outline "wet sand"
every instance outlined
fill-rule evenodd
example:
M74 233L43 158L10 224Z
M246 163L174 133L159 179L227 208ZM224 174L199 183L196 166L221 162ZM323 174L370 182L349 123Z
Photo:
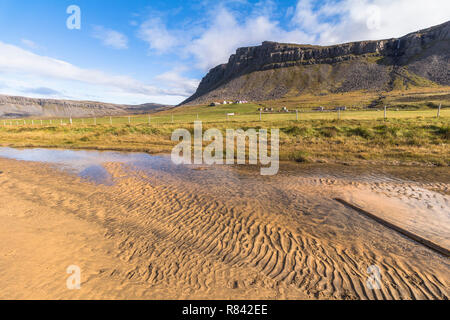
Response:
M274 177L260 177L257 170L245 167L197 168L174 169L164 158L156 167L145 163L131 164L110 162L103 165L114 183L100 184L47 164L0 158L0 289L0 298L5 299L314 299L449 299L450 260L332 200L337 196L353 201L447 246L449 239L449 185L444 172L422 182L393 177L381 179L359 173L354 179L343 170L334 175L321 175L311 168L304 173L296 167L290 167ZM66 285L68 265L78 265L81 269L81 290L67 290ZM366 283L369 276L367 268L375 264L380 270L380 290L371 290Z

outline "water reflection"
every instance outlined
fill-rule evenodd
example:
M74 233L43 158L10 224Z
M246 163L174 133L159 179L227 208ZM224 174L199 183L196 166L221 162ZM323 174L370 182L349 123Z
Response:
M261 176L259 167L246 165L220 166L221 170L216 170L218 166L181 165L177 166L172 163L169 155L150 155L146 153L103 151L31 148L20 149L4 147L0 147L0 157L28 161L34 161L54 164L63 169L68 170L95 182L109 185L113 183L112 177L104 167L105 163L111 162L122 163L141 170L168 173L189 182L200 181L204 184L231 183L252 181L257 183L271 181L273 182L288 176L293 177L335 179L372 183L381 182L435 182L448 183L450 179L450 169L445 167L441 168L382 166L350 166L334 164L299 164L287 162L280 164L279 174L275 176Z
M295 222L308 216L315 221L328 219L329 225L338 226L341 220L331 221L333 213L343 209L332 200L335 192L342 192L346 190L353 202L371 210L398 224L443 243L448 243L448 229L450 216L448 192L438 193L433 190L435 186L427 189L422 186L428 183L436 183L446 190L450 179L450 169L445 167L441 168L427 168L376 166L348 166L342 165L281 163L279 174L272 176L261 176L258 166L241 165L227 166L174 165L168 155L155 156L143 153L50 149L26 149L0 148L0 157L28 161L35 161L53 164L60 168L77 174L81 177L105 185L113 185L115 181L104 165L108 163L123 163L128 174L150 185L181 186L193 194L216 204L221 203L230 208L245 208L251 210L260 207L259 211L290 216Z
M55 164L62 169L71 171L82 177L101 184L111 185L113 182L112 177L104 167L104 163L112 162L136 164L143 162L151 162L155 165L160 162L168 162L162 157L153 156L143 153L106 152L100 151L74 150L52 149L31 148L25 149L19 149L4 147L0 147L0 157L8 158L17 160L28 161L34 161Z

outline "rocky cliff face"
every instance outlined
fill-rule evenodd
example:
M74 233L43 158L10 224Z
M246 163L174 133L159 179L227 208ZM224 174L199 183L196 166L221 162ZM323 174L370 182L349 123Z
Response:
M120 105L97 102L44 99L37 99L21 97L0 95L0 118L49 117L85 117L117 115L149 113L165 109L167 106L156 104L148 104L132 106L126 105Z
M440 25L409 34L401 38L376 41L364 41L324 47L318 46L264 42L261 46L240 48L230 58L228 63L213 68L202 80L195 94L184 102L191 104L210 102L215 100L234 99L260 100L283 97L287 92L301 94L306 91L347 91L363 89L372 90L390 90L397 77L408 80L410 73L414 74L410 78L412 84L423 83L428 81L417 80L417 76L441 85L450 85L450 21Z

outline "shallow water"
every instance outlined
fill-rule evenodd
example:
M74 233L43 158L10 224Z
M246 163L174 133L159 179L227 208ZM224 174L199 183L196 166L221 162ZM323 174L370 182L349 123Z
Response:
M241 206L251 199L259 201L267 208L275 208L281 203L286 211L297 212L301 206L297 200L305 197L312 201L315 197L318 203L323 203L322 197L331 199L345 189L352 202L375 211L379 215L399 225L404 224L412 231L427 235L446 244L450 243L450 213L448 191L448 183L450 179L450 170L446 168L426 168L334 165L326 164L299 164L288 162L281 163L279 173L274 176L261 176L259 166L241 165L226 166L174 165L168 155L151 155L144 153L30 148L26 149L0 148L0 157L18 160L49 163L98 184L112 186L115 182L113 177L106 168L107 163L120 163L130 172L141 180L151 185L155 180L169 186L183 185L188 189L215 199L230 198L236 206ZM318 192L306 195L305 190L318 188ZM302 210L302 212L314 212L318 216L317 210ZM390 203L382 203L388 199Z
M105 167L109 163L119 163L136 174L138 171L141 179L149 176L169 185L182 182L188 188L193 185L199 185L211 196L226 196L245 201L256 196L266 196L268 202L285 202L290 205L296 201L286 196L288 187L294 186L303 188L305 185L326 186L340 185L337 189L346 187L367 188L369 194L380 193L389 198L394 198L405 205L410 210L416 213L422 209L421 216L429 215L434 210L433 217L440 224L450 227L450 210L448 206L448 199L450 176L450 168L442 168L383 166L351 166L332 164L300 164L289 162L280 163L279 174L272 176L260 176L260 167L247 165L218 166L186 165L174 165L168 155L152 155L141 153L55 149L29 148L20 149L0 147L0 157L18 160L49 163L96 183L106 185L114 185L114 179ZM358 200L358 196L352 198Z
M265 181L276 180L280 177L293 176L308 178L335 179L372 183L393 182L450 183L450 168L437 168L386 166L351 166L335 164L299 164L288 162L281 162L279 173L275 176L260 176L260 168L256 166L245 165L224 166L174 165L168 155L150 155L145 153L127 152L58 149L36 148L19 148L0 147L0 157L18 160L42 162L56 165L60 168L74 172L80 176L101 184L113 184L112 177L105 168L104 164L113 162L120 163L144 170L158 170L176 175L182 175L187 180L194 180L199 178L206 179L205 183L209 182L216 183L218 179L232 176L237 179Z
M35 148L15 149L17 148L0 147L0 157L25 161L31 161L48 163L57 165L60 168L77 174L81 177L91 180L100 184L104 184L109 185L113 183L112 178L104 166L105 163L114 162L128 164L138 164L142 162L150 162L155 165L163 161L162 157L153 156L143 153L134 153L93 151L81 150L49 149Z
M248 265L272 279L291 279L292 274L299 279L297 285L307 291L316 290L316 285L300 279L318 278L329 295L341 296L340 285L358 298L373 298L379 294L358 289L358 283L364 279L367 266L375 262L392 281L385 285L390 288L382 293L387 297L413 297L417 298L447 296L447 293L414 291L415 282L402 288L403 281L396 278L398 274L420 274L420 281L435 287L445 287L448 271L447 259L342 205L335 201L334 197L342 197L400 226L444 245L450 245L449 168L424 168L282 163L276 176L261 176L257 166L177 166L172 163L169 156L154 156L143 153L133 153L46 149L22 149L0 148L0 157L26 161L45 162L98 183L93 189L112 193L105 198L114 200L109 207L92 207L98 202L103 204L104 198L87 204L90 214L99 212L108 217L107 223L119 222L127 216L135 216L130 232L133 244L142 241L142 254L146 263L150 258L144 255L154 242L165 242L169 255L151 263L161 263L160 269L170 280L172 268L167 268L168 261L178 264L188 256L181 249L179 243L189 244L189 253L198 252L202 259L212 253L214 258L229 263ZM188 258L181 268L187 273L191 272L195 260ZM336 278L348 283L335 285ZM438 281L431 280L431 275L438 274ZM173 251L180 252L180 256L172 255ZM305 270L310 274L304 277Z

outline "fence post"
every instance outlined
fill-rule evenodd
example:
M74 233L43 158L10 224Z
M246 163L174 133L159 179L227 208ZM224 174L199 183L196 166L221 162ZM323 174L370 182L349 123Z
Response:
M338 120L342 119L341 118L341 110L342 109L338 108Z
M296 120L298 121L299 120L298 113L298 108L296 111Z
M94 117L94 125L96 125L97 124L96 117Z
M262 111L260 109L260 118L259 116L260 119L258 120L262 121Z
M73 123L71 116L70 119L70 125L74 124Z
M384 106L384 120L388 119L387 118L387 108L388 107Z
M174 115L172 113L172 123L174 123Z
M438 119L440 117L440 113L441 107L442 104L440 104L438 108L437 117Z
M112 125L112 117L110 115L110 125Z

